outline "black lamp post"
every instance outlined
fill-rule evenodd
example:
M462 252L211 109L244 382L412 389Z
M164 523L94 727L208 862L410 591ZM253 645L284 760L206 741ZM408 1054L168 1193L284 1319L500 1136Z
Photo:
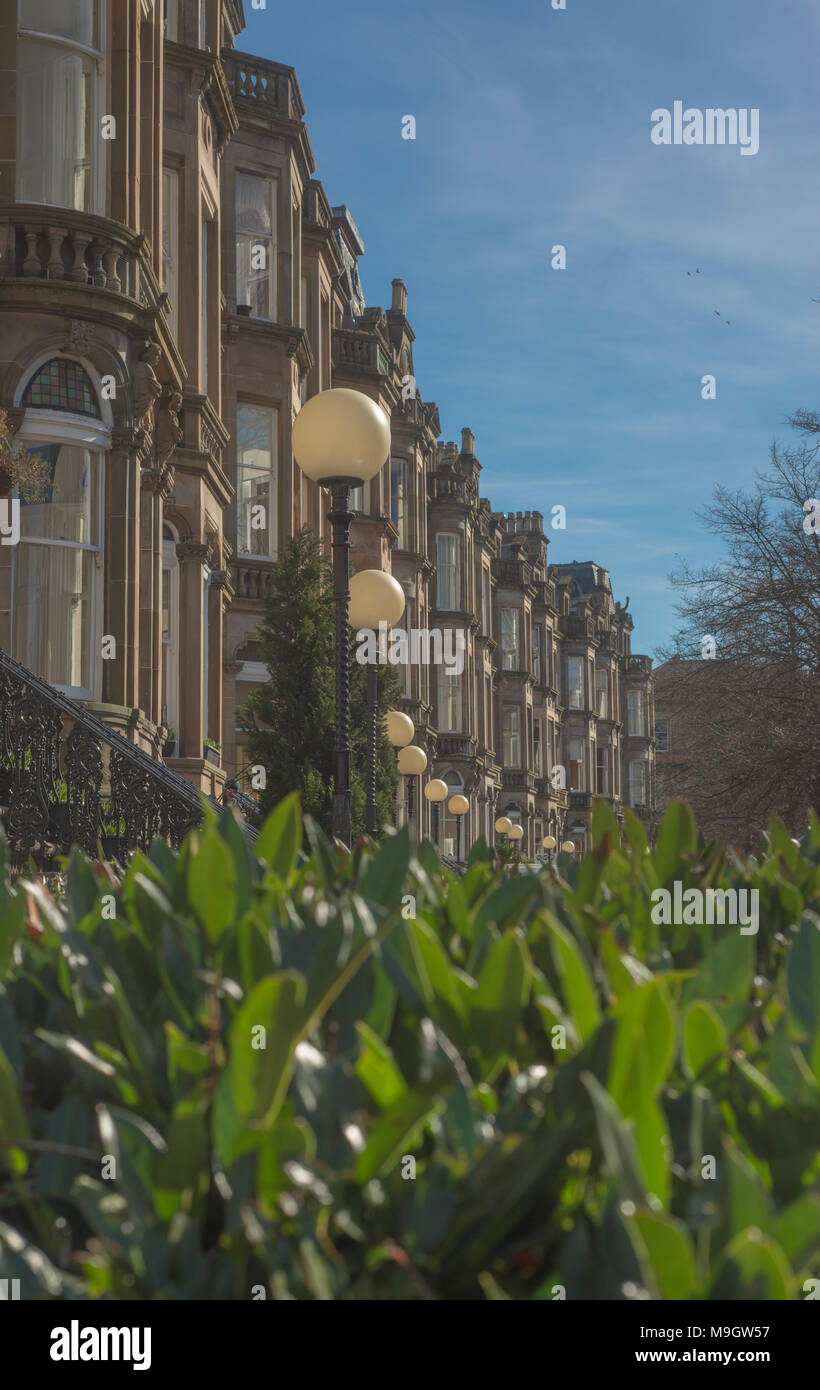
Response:
M345 389L329 389L309 399L297 415L292 432L293 455L302 471L315 483L330 488L332 505L328 517L331 524L335 619L336 664L333 835L349 848L351 835L349 702L350 688L348 610L350 598L350 528L353 517L349 504L350 491L378 474L390 453L390 426L387 416L375 402L361 392Z
M354 575L350 581L349 623L361 635L363 631L372 635L371 649L400 621L404 613L405 597L400 585L392 576L380 570L363 570ZM366 827L368 835L375 836L377 832L376 813L376 760L378 692L378 669L374 654L365 649L366 663L367 733Z

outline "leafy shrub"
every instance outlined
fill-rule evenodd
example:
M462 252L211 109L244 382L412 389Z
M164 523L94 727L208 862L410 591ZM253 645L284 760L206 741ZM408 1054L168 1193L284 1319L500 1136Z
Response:
M405 832L345 855L307 821L308 857L297 800L291 796L272 813L252 851L231 812L210 813L175 856L161 842L134 858L121 880L74 852L59 902L33 881L0 887L0 1275L21 1279L23 1297L174 1299L492 1299L511 1298L798 1299L805 1280L819 1273L820 821L796 845L774 821L765 858L743 861L699 840L687 807L673 804L650 854L641 824L627 812L624 846L607 805L595 803L592 850L582 861L529 872L501 866L481 843L460 878L443 867L429 843L413 848ZM686 887L758 889L762 924L756 937L731 926L656 926L650 894L677 881Z

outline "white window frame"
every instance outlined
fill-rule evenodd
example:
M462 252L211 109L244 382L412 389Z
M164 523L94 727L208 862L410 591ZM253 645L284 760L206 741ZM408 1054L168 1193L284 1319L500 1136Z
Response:
M390 502L391 520L398 534L395 547L404 550L409 549L409 479L410 473L408 459L394 456L390 461ZM394 468L396 472L396 482L394 488Z
M163 288L170 296L172 307L168 322L175 340L179 343L180 320L179 290L180 282L180 170L172 166L165 165L162 170L163 186L163 218L166 210L166 178L167 180L167 200L169 252L166 256L164 244L162 250ZM163 239L165 229L163 224Z
M584 657L573 654L567 654L567 708L572 709L584 709ZM573 663L578 663L578 681L574 680L572 674L574 668Z
M627 695L627 732L629 737L646 737L645 701L642 690L628 690Z
M443 532L438 533L436 537L436 560L437 572L436 595L436 608L443 612L452 612L461 611L463 570L462 535L458 532ZM452 562L443 560L443 550L442 541L454 541ZM445 594L443 580L445 571L449 573L448 587L452 590L451 594ZM443 602L444 598L453 597L454 603Z
M520 643L521 637L520 610L516 607L502 607L499 612L501 670L520 670Z
M237 508L242 505L241 488L243 469L247 467L248 473L256 473L260 479L266 475L268 479L267 498L268 522L268 550L266 554L239 549L239 525L237 516L237 554L245 558L266 559L272 561L278 559L278 499L280 442L279 437L280 414L276 405L262 405L258 403L240 400L237 404L236 435L236 466ZM243 409L263 411L272 417L271 438L271 468L266 470L243 464L240 449L240 414Z
M632 759L628 765L628 776L630 803L631 807L642 806L646 804L646 785L647 781L645 760L639 759ZM633 783L634 780L640 780L641 785L640 790L639 799L636 799ZM633 769L641 769L641 774L640 779L633 779Z
M516 769L522 767L521 728L521 711L520 706L513 704L504 704L502 708L502 764L504 768ZM512 723L512 715L517 719L517 727L508 727L508 718Z
M76 687L55 683L54 688L78 700L100 699L102 692L102 655L101 651L104 602L102 591L102 578L104 571L106 456L110 448L111 432L102 421L55 410L28 407L15 439L30 448L40 444L72 444L84 447L95 455L98 470L97 489L97 544L90 545L35 538L20 540L19 545L51 546L89 552L95 555L89 626L91 649L89 668L91 686ZM20 382L15 401L17 405L25 388L42 365L56 356L53 351L42 356L35 365L28 368ZM10 646L14 650L16 546L12 552ZM62 354L64 359L79 361L90 377L97 393L101 411L107 405L99 396L99 381L85 362Z
M167 642L162 638L162 655L165 674L165 725L175 730L178 750L180 743L180 709L179 694L180 648L179 644L180 608L179 563L176 552L177 539L175 530L170 522L165 522L172 533L171 538L162 538L162 574L169 573L169 637Z
M252 312L251 317L264 322L276 322L278 313L278 231L279 181L268 174L240 166L236 171L236 178L234 202L234 248L236 279L238 283L238 258L240 238L253 244L265 245L267 261L267 314L257 316ZM267 185L269 191L271 230L269 234L248 230L240 226L238 214L239 178L251 179Z

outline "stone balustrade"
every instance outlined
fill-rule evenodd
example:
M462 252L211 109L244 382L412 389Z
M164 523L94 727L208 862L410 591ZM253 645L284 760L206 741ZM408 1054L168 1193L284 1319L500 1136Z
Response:
M156 308L162 293L144 250L145 238L107 219L70 210L18 204L12 209L0 210L0 278L61 281L121 294L141 304Z

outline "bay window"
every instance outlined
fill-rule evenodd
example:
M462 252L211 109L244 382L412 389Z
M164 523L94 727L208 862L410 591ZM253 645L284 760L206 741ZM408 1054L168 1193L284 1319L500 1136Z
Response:
M504 608L500 610L501 664L503 670L519 670L519 610L512 608Z
M586 791L585 763L585 745L582 739L573 737L569 739L570 783L570 790Z
M630 761L629 766L629 787L630 805L633 807L645 805L646 801L646 765L644 761Z
M238 173L236 188L236 305L249 306L252 317L274 320L276 316L276 185L274 180L247 174Z
M584 709L583 668L583 659L579 656L567 656L567 702L570 709Z
M638 690L629 690L627 697L628 723L628 735L633 736L645 736L644 704L642 692Z
M102 60L101 9L97 0L20 0L17 63L17 126L16 201L58 206L86 212L101 211L101 153L107 144L98 138L100 111L99 93Z
M504 706L502 718L502 755L504 768L521 768L521 715L519 706Z
M609 795L609 750L607 747L597 746L596 757L596 773L597 791L599 795Z
M447 611L453 611L461 608L461 536L444 533L437 536L437 609Z
M541 685L541 640L540 629L537 624L533 624L531 636L531 649L532 653L531 668L537 684Z
M597 668L595 674L596 704L596 713L599 718L609 718L608 681L608 673L605 669Z
M392 459L391 464L391 520L398 533L396 544L400 549L408 549L408 531L407 461L402 459Z
M534 772L537 777L543 776L542 748L542 720L536 719L534 724L533 739L533 756Z
M275 559L277 552L278 416L277 410L240 403L237 414L237 541L239 554Z
M445 732L461 732L463 716L462 699L462 677L450 667L438 666L438 686L439 730Z

